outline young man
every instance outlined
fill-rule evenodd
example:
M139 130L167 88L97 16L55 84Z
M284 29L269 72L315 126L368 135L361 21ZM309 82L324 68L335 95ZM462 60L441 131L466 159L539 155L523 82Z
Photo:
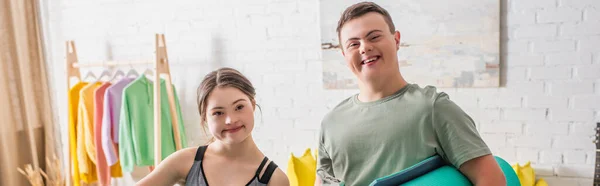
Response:
M461 171L474 185L506 185L504 175L487 146L478 133L472 119L442 92L437 92L434 86L423 87L405 82L399 70L397 54L400 42L400 33L396 31L391 18L387 11L376 4L367 1L349 6L343 13L339 21L337 30L343 55L349 68L358 79L360 93L344 100L326 115L322 122L319 141L318 174L318 182L326 184L342 180L346 185L367 185L377 178L385 176L404 169L434 155L438 154Z

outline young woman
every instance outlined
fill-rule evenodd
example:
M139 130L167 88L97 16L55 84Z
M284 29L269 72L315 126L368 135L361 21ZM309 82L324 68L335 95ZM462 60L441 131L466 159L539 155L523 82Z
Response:
M209 145L179 150L168 157L151 173L136 184L141 186L172 185L185 178L185 186L206 186L210 185L219 186L225 185L272 186L286 186L290 184L284 172L280 169L259 150L252 137L252 131L254 127L254 112L256 107L255 90L251 83L246 77L236 70L231 68L222 68L208 74L204 79L198 89L198 105L202 125L206 125L213 137Z

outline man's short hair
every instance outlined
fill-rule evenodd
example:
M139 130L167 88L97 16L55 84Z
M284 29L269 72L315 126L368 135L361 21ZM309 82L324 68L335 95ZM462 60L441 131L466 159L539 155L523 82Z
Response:
M340 39L340 33L341 29L345 23L351 20L361 16L367 13L373 12L381 14L388 25L390 33L395 33L395 27L393 23L392 19L389 13L383 8L375 3L371 2L361 2L350 6L343 12L338 22L338 25L336 30L338 35L338 39Z

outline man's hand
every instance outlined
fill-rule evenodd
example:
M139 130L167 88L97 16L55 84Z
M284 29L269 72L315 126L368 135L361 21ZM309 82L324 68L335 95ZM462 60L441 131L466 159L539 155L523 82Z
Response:
M506 180L504 174L497 163L493 155L485 155L468 161L461 165L459 169L463 174L467 176L470 181L476 186L483 186L481 185L490 186L506 186Z
M318 176L320 175L317 175L315 181L314 186L321 186L322 185L322 181L320 177Z

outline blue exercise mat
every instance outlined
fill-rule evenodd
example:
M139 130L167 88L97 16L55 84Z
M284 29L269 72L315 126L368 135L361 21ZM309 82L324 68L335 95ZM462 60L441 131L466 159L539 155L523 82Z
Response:
M439 155L435 155L412 166L399 172L374 180L369 186L396 186L400 185L405 186L443 186L447 185L458 186L471 186L472 184L460 171L453 166L446 163ZM520 186L519 180L511 165L499 157L495 156L497 162L505 175L507 186Z

